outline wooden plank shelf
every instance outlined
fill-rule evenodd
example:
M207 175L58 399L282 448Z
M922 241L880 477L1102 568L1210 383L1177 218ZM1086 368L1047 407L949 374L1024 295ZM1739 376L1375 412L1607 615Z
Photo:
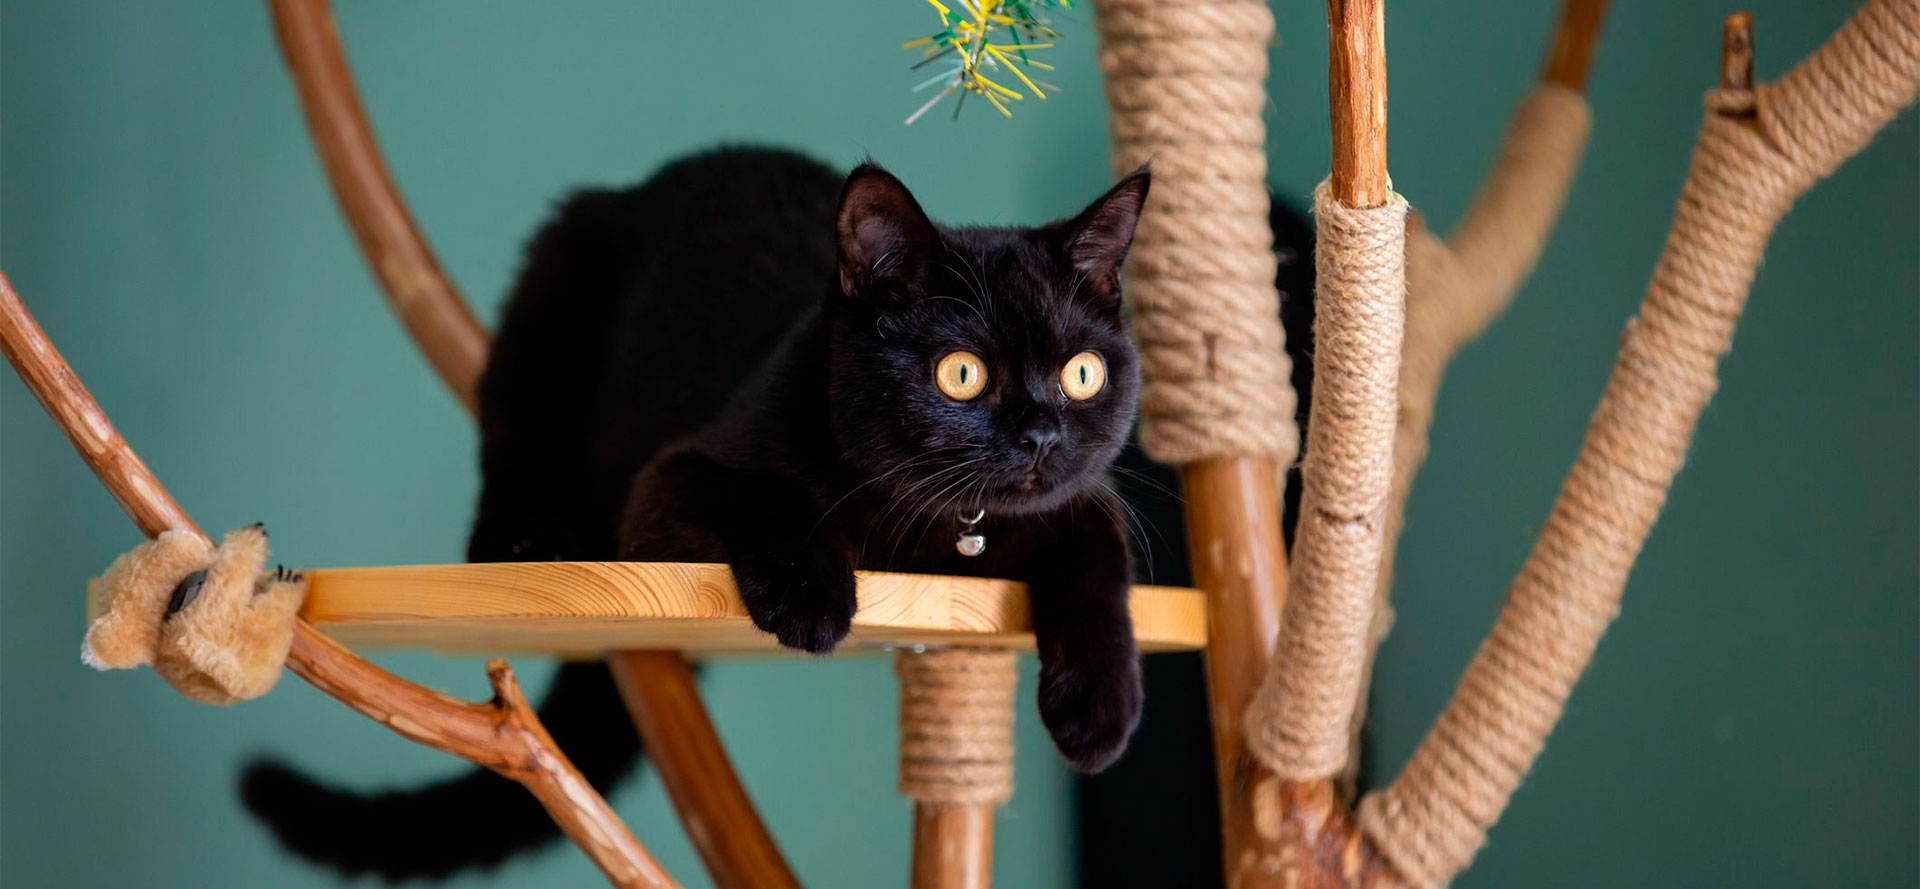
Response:
M306 571L311 586L301 616L328 634L353 647L422 648L448 652L535 653L581 656L622 649L670 649L696 656L779 652L773 638L752 626L728 568L717 563L545 562L430 565L318 569ZM1033 645L1023 584L1002 580L861 571L859 609L852 634L841 650L878 650L898 645L983 646L1031 649ZM1207 644L1206 604L1202 593L1194 589L1142 586L1133 589L1130 606L1142 651L1197 650Z

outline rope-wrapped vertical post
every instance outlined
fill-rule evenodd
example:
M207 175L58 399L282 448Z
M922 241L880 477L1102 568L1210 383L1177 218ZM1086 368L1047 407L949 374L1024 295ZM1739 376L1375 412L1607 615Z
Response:
M1717 363L1727 351L1767 239L1794 199L1857 151L1920 91L1920 0L1873 0L1826 44L1776 83L1747 90L1741 65L1707 101L1708 109L1672 228L1639 312L1622 338L1619 355L1579 453L1539 539L1510 590L1500 618L1466 670L1451 701L1397 780L1361 802L1358 821L1366 835L1414 886L1442 886L1469 864L1539 753L1618 606L1629 573L1682 463L1699 415L1717 386ZM1727 40L1728 50L1745 53L1748 41Z
M1144 365L1140 440L1150 455L1163 462L1186 463L1219 456L1264 455L1288 463L1297 449L1292 390L1277 309L1262 116L1272 16L1265 3L1254 0L1098 0L1096 12L1115 169L1126 171L1151 162L1155 181L1130 253L1126 294Z
M1285 595L1286 565L1279 518L1282 472L1298 453L1294 400L1274 284L1277 266L1271 243L1263 118L1271 13L1263 0L1095 0L1115 170L1124 172L1150 162L1155 180L1130 253L1126 294L1143 359L1141 442L1154 459L1180 464L1195 583L1208 593L1211 633L1205 659L1228 872L1257 845L1241 716L1268 661Z
M1015 652L990 649L956 649L920 652L900 651L894 666L900 683L900 792L915 802L915 819L912 884L915 889L984 889L991 884L992 822L995 809L1011 797L1014 785L1013 762L1014 695L1017 681Z
M1297 781L1338 774L1347 761L1350 716L1366 658L1393 466L1392 459L1406 287L1406 202L1393 195L1376 207L1352 207L1333 197L1325 184L1316 192L1317 252L1315 395L1304 460L1300 522L1292 558L1291 591L1274 660L1249 715L1249 745L1278 776Z
M1386 174L1384 10L1377 0L1334 0L1329 4L1333 174L1316 192L1315 396L1303 469L1303 491L1288 600L1276 653L1247 717L1249 745L1262 763L1280 778L1295 781L1319 780L1337 774L1348 759L1348 723L1365 661L1389 493L1406 294L1406 202L1391 191Z

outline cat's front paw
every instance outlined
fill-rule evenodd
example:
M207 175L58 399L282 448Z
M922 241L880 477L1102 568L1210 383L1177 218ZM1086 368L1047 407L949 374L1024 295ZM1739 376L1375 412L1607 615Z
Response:
M758 557L734 566L736 581L755 627L775 635L781 645L814 654L829 654L849 634L857 603L853 570L802 555L777 553Z
M1042 720L1057 748L1073 767L1088 774L1103 771L1121 756L1139 722L1144 697L1138 654L1130 653L1103 662L1068 663L1042 666L1039 690L1039 706Z

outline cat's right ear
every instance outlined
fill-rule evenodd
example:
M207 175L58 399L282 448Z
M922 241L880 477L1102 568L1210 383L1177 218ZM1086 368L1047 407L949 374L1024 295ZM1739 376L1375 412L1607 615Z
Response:
M853 170L846 183L839 206L836 225L840 282L844 293L878 308L913 296L926 269L940 247L940 235L903 182L870 161Z

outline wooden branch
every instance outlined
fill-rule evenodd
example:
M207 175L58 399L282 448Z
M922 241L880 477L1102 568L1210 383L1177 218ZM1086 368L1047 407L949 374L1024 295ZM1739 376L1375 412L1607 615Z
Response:
M1387 202L1391 188L1386 161L1386 62L1384 48L1384 0L1328 0L1332 169L1330 187L1333 196L1347 206L1359 208L1377 207Z
M1606 11L1607 0L1568 0L1563 6L1542 78L1544 82L1560 84L1576 91L1585 91L1595 47Z
M1395 781L1361 801L1358 817L1366 835L1416 886L1445 886L1470 864L1540 753L1618 608L1632 568L1666 501L1703 411L1717 388L1718 365L1730 345L1770 234L1797 198L1859 150L1920 93L1920 0L1869 0L1831 39L1767 89L1767 115L1742 120L1754 97L1736 92L1709 95L1707 111L1667 238L1635 318L1630 321L1580 449L1527 559L1509 588L1496 622L1462 675L1452 698ZM1740 57L1749 45L1740 19L1730 23L1723 69L1736 85L1748 77Z
M1229 889L1252 887L1398 887L1400 880L1358 832L1331 776L1302 780L1287 780L1256 760L1245 778L1255 837L1228 865ZM1386 162L1384 15L1383 0L1328 0L1332 161L1329 194L1336 202L1352 208L1379 208L1392 198ZM1323 337L1319 339L1323 355L1337 343ZM1315 423L1322 423L1323 404L1316 400ZM1291 620L1283 632L1296 632ZM1313 531L1303 522L1303 534Z
M1250 790L1259 822L1277 836L1265 858L1244 862L1243 872L1272 875L1263 885L1277 885L1292 889L1400 889L1405 885L1391 866L1357 830L1352 813L1332 780L1288 782L1262 770L1255 778Z
M564 832L597 864L613 886L667 889L678 886L553 742L524 698L508 664L503 659L490 659L487 669L495 697L488 703L468 703L404 680L364 660L320 632L301 625L288 664L311 684L406 738L470 760L525 786L541 803Z
M277 36L295 82L314 139L336 195L366 257L407 330L443 380L470 413L477 412L477 385L488 347L488 337L427 246L387 170L364 113L326 0L270 0ZM630 678L631 684L648 686L654 695L690 698L698 709L697 691L689 677L643 670ZM778 853L769 848L761 854L778 859ZM737 868L751 873L752 864L740 864ZM663 774L675 766L662 762Z
M175 528L200 531L138 455L129 447L31 315L5 275L0 272L0 347L28 388L65 433L82 458L140 530L150 537Z
M755 809L732 766L698 694L688 663L682 655L667 651L627 651L613 655L608 662L625 703L691 841L705 863L717 889L799 889L799 883Z
M439 375L470 413L477 409L477 384L489 344L487 333L454 287L416 225L389 173L356 92L327 0L270 0L275 29L314 140L341 209L393 307Z
M317 688L412 740L467 758L525 785L616 886L638 889L670 889L677 886L553 743L525 702L504 660L488 664L496 698L488 704L467 703L411 683L362 659L303 622L297 622L288 667ZM149 537L174 528L201 531L122 437L29 312L4 274L0 271L0 348L30 389L140 530Z
M1721 54L1721 69L1720 82L1722 90L1752 90L1754 51L1752 32L1753 16L1748 12L1743 11L1730 14L1724 21Z
M1249 888L1277 885L1256 870L1240 873L1245 864L1259 860L1261 841L1249 792L1253 761L1248 752L1242 719L1271 657L1287 589L1287 562L1280 525L1279 482L1271 460L1247 457L1201 461L1180 467L1189 549L1196 584L1207 593L1209 636L1206 652L1206 671L1223 833L1223 851L1229 886Z

